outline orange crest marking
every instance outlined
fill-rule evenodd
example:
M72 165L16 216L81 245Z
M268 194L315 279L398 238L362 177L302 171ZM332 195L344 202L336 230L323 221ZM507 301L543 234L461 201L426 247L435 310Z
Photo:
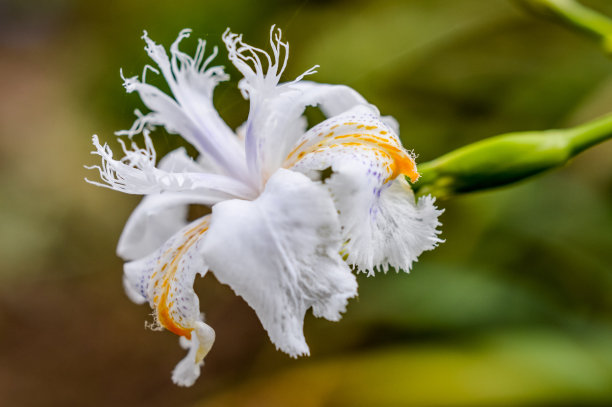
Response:
M159 269L161 274L155 281L154 285L155 295L152 300L155 304L157 322L163 327L176 334L191 339L191 332L193 328L190 323L181 317L176 300L174 291L174 284L177 280L177 274L179 267L182 258L188 251L208 229L209 221L208 215L190 229L184 232L182 243L177 247L170 247L162 256L158 262ZM151 279L155 278L158 273L156 272L152 274Z
M333 131L324 136L320 133L309 139L302 140L287 156L283 167L288 168L294 165L307 154L319 152L326 149L341 147L359 147L370 148L383 154L381 158L389 161L385 166L389 173L389 177L385 181L385 183L396 178L400 175L405 175L414 183L419 177L413 156L402 147L396 136L386 130L380 130L375 134L366 131L379 130L380 126L345 121L342 125L336 124L329 128L335 130L336 136Z

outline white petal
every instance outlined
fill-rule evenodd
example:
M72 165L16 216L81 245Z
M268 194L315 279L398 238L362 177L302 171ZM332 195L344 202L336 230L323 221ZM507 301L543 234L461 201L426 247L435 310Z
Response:
M190 30L183 30L171 47L171 57L168 56L163 46L157 44L150 39L145 31L143 38L146 42L146 51L159 67L170 88L173 98L165 94L155 87L145 83L144 74L141 82L137 77L124 78L124 86L128 92L138 92L145 105L152 111L148 114L140 115L130 130L118 133L132 135L151 127L162 125L171 133L178 133L197 148L203 156L223 168L226 174L242 179L246 179L246 167L244 161L244 153L236 137L231 130L219 116L214 107L212 100L214 88L221 81L227 80L228 76L224 72L222 67L207 67L217 52L216 48L208 58L204 60L205 41L200 40L194 57L189 56L179 50L179 42L190 35ZM152 71L157 72L154 68L148 67Z
M195 194L177 193L163 193L145 196L130 216L120 237L117 248L117 254L125 260L133 260L144 257L158 248L169 238L186 224L188 205L193 204L211 205L223 199L219 198L210 199L214 197Z
M196 192L206 194L214 194L221 193L236 197L251 198L255 195L254 189L247 184L225 175L200 172L184 172L166 171L155 167L156 153L149 135L144 132L145 148L140 148L132 141L130 150L120 138L125 156L119 160L114 159L113 152L107 144L101 145L98 140L97 136L93 135L93 143L96 150L91 153L102 157L102 166L85 167L89 169L97 169L104 184L86 179L89 183L126 193L135 194L154 194L162 192Z
M357 287L355 278L339 254L341 243L337 215L333 203L326 190L302 175L288 170L281 169L270 178L262 195L252 202L237 200L225 201L214 206L209 231L202 247L207 263L220 282L227 284L254 309L274 344L279 348L293 356L303 355L309 352L303 333L303 319L308 308L312 307L314 315L337 321L345 308L347 300L355 295Z
M193 222L183 228L169 239L155 252L141 259L126 263L124 267L125 275L125 283L134 292L145 298L156 311L156 323L171 330L182 331L188 331L193 328L192 324L200 318L197 298L192 287L196 274L205 275L207 268L201 255L197 255L197 249L201 244L201 238L208 228L208 217L204 217Z
M145 196L130 216L120 237L116 253L125 260L133 260L144 257L158 248L169 238L186 224L188 205L192 203L211 205L223 199L223 195L188 194L165 193ZM158 164L159 169L170 172L197 171L201 168L189 157L184 149L180 148L167 154Z
M186 338L190 349L185 359L178 365L173 374L174 381L182 385L191 385L197 377L204 358L214 342L214 330L203 323L199 308L199 300L193 289L194 280L197 274L204 275L208 269L200 252L201 243L208 228L209 217L207 216L191 223L172 236L157 251L142 259L126 263L124 267L124 284L129 297L139 303L147 301L154 310L154 329L165 328L178 335Z
M283 137L288 137L290 144L292 138L298 136L285 133L279 134L275 131L284 131L287 122L297 122L305 106L297 107L290 101L302 93L292 88L292 84L300 81L304 76L315 72L313 67L298 77L295 81L279 85L280 78L285 68L288 58L288 43L281 41L281 32L273 26L270 32L270 39L271 53L244 43L241 35L236 34L226 31L223 36L228 52L229 59L244 76L239 85L244 97L250 100L250 112L245 128L245 140L247 165L254 181L262 188L265 181L280 164L278 159L274 162L278 149L282 151L287 142Z
M248 45L242 42L242 36L226 32L223 38L227 46L230 59L244 76L241 86L243 93L250 101L251 105L249 117L245 126L247 157L250 172L265 182L281 164L298 138L304 133L306 123L302 115L306 106L319 106L323 113L329 117L338 115L358 105L365 105L377 115L379 111L367 102L359 93L347 86L322 84L301 80L304 76L315 72L313 67L295 80L287 83L279 83L281 75L288 58L288 44L280 41L280 30L275 31L273 26L270 40L272 51L271 55L260 49ZM267 70L261 61L267 61ZM389 123L396 124L393 119L389 118Z
M145 196L130 216L120 237L117 248L117 254L125 260L133 260L141 258L151 253L158 248L177 231L186 225L187 213L189 204L197 204L209 206L226 199L231 199L233 195L216 191L204 191L200 190L193 192L168 192L153 194ZM166 155L158 164L159 169L168 172L197 172L204 169L189 157L184 149L180 148Z
M198 354L207 354L214 342L215 338L215 331L205 323L198 321L194 330L195 334L189 340L184 337L180 337L181 345L185 348L189 350L187 355L176 366L172 373L172 379L175 384L187 387L192 386L200 374L200 369L204 362L204 358Z
M399 134L399 124L397 120L392 116L381 116L381 120L385 125L391 129L393 133L398 134Z
M366 107L377 115L378 111L373 105L369 105L365 99L357 92L351 88L343 85L336 85L322 84L306 81L300 81L289 84L289 90L280 94L274 98L269 99L267 108L259 110L267 113L257 124L265 138L261 143L262 170L265 178L283 163L284 159L305 131L305 119L302 115L307 106L318 106L326 116L330 117L338 115L358 106L368 106Z
M416 201L410 186L404 177L399 177L383 185L374 186L363 167L355 172L339 166L337 173L331 176L327 184L336 197L336 203L347 240L345 248L348 262L362 271L368 270L371 276L376 269L387 272L389 266L408 272L421 253L435 248L442 240L438 238L439 215L443 212L435 207L433 198L429 196L423 197Z
M332 117L343 113L359 105L368 105L371 107L363 96L353 89L345 85L338 85L324 84L308 81L291 82L291 87L302 92L299 103L305 106L318 106L327 117Z
M308 131L285 162L290 168L308 175L313 180L321 179L324 173L325 183L334 198L343 230L343 236L346 242L344 249L347 255L347 261L361 270L369 270L372 274L376 268L386 271L389 266L409 271L412 264L423 251L432 249L441 241L437 236L438 217L441 212L434 207L432 198L421 198L417 204L408 183L402 175L409 176L413 181L419 178L412 154L403 149L396 134L371 111L360 107L326 121Z

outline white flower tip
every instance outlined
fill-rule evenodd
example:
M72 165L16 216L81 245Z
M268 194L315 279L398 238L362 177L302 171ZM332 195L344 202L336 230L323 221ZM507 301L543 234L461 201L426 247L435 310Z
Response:
M184 387L189 387L193 385L199 376L201 368L200 365L191 362L185 359L183 359L175 368L172 373L172 380L176 385Z
M127 78L124 74L123 70L124 69L120 68L120 76L123 82L122 86L124 87L127 93L132 93L135 89L135 85L138 81L138 79L136 76Z
M272 92L276 89L281 76L287 65L289 45L281 40L281 30L272 25L270 33L271 54L262 49L251 46L243 42L241 34L232 33L228 27L222 37L228 51L228 57L243 75L246 81L246 85L241 89L242 93L255 91Z
M185 28L180 31L177 37L170 47L170 50L173 55L175 55L180 52L179 51L179 45L182 40L191 36L192 30L188 28Z
M199 320L196 324L195 332L199 342L198 349L196 356L196 360L202 361L211 349L214 343L216 336L214 329L205 323L200 321Z
M148 34L148 32L147 30L143 30L143 35L142 33L141 39L142 39L146 42L148 47L152 47L156 45L154 41L151 40ZM146 47L145 50L146 48L148 52L148 50Z
M342 315L346 310L349 299L357 296L357 284L356 279L353 279L349 285L348 283L344 293L332 296L325 301L314 305L313 308L313 315L317 317L322 317L330 321L335 322L339 321L342 317Z
M291 358L296 359L300 357L306 357L310 356L310 351L308 346L304 340L292 343L288 345L280 346L278 344L275 346L277 350L287 353Z
M88 183L95 186L105 187L109 187L105 184L104 184L94 181L91 180L86 177L83 179ZM99 167L97 166L85 166L86 169L98 169L99 171Z
M321 66L319 65L314 65L314 66L310 68L295 79L282 86L290 86L299 82L303 80L304 77L315 74L319 71L315 70Z
M190 340L181 337L180 342L182 347L187 347L189 351L185 358L178 363L172 373L172 381L179 386L188 387L194 384L200 373L201 367L204 363L204 358L211 348L215 339L215 331L208 325L201 321L197 321L192 332L192 336Z
M190 36L192 32L192 29L190 28L185 28L181 30L178 35L178 38L185 38Z
M223 32L222 36L222 40L225 41L227 40L225 39L231 39L229 38L234 37L238 35L233 33L232 34L230 26L229 28L228 26L224 32Z

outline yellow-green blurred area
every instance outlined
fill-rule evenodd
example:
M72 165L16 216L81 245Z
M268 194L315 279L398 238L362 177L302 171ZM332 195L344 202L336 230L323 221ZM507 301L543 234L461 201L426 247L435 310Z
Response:
M181 28L192 27L195 36L217 45L226 26L243 34L246 42L265 48L272 23L280 26L292 49L284 80L292 79L313 65L321 65L313 80L351 85L382 111L399 119L403 143L426 161L461 146L495 134L575 125L612 111L612 63L591 40L556 24L533 17L509 0L252 1L240 0L155 2L151 1L3 0L0 4L0 406L8 406L532 406L612 406L612 143L605 143L579 156L570 166L505 189L483 192L441 202L444 245L423 255L410 273L358 277L360 297L351 300L342 322L333 323L307 316L305 330L312 357L294 360L275 350L252 310L210 274L196 283L202 311L218 336L197 384L185 390L170 383L170 371L184 355L174 334L144 329L151 309L130 303L122 290L122 263L113 252L122 227L139 198L88 185L82 179L98 177L82 165L99 163L89 154L91 134L98 134L120 153L112 132L131 127L134 108L143 108L136 94L125 95L118 68L128 76L139 75L148 60L140 37L144 28L154 40L169 46ZM215 103L232 128L244 122L249 108L235 87L239 78L221 46L217 63L225 65L232 79L216 88ZM154 139L160 154L183 144L179 138L158 130ZM583 2L612 16L612 4L605 0ZM184 42L186 50L195 51L195 38ZM148 79L157 85L162 82L149 72Z

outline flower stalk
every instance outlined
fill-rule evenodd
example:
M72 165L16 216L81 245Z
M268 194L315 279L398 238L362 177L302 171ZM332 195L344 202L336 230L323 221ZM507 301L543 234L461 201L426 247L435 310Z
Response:
M603 14L585 6L574 0L516 0L521 4L525 5L528 9L536 13L556 20L586 33L598 40L607 54L612 54L612 19Z
M419 195L431 194L440 198L447 198L453 195L498 187L517 182L553 168L563 166L579 153L612 137L612 113L582 125L566 129L510 133L489 138L463 147L418 166L421 177L413 187Z

